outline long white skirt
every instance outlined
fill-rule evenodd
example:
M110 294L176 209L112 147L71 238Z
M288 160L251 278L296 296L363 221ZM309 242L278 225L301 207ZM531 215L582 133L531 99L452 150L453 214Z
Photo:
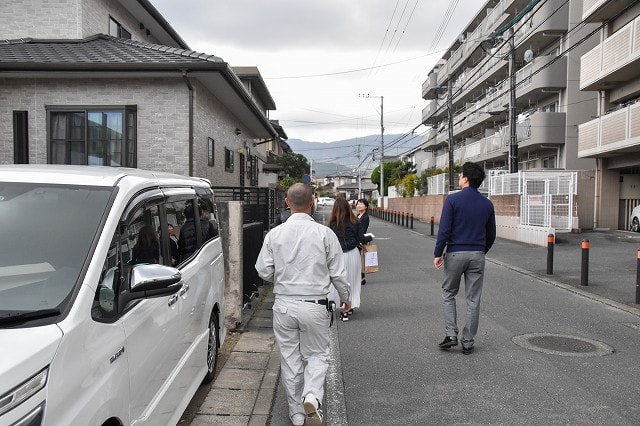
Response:
M347 281L350 285L350 301L352 308L360 308L361 292L361 260L358 248L353 249L344 253L347 277ZM328 296L329 300L336 302L336 306L339 306L340 302L340 298L337 292L333 286L330 286L330 291Z

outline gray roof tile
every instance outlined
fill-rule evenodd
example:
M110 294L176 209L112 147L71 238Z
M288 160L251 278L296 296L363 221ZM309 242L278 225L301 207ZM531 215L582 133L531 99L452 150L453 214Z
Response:
M44 40L32 39L0 40L0 70L4 65L53 64L59 65L70 64L106 64L155 64L178 65L215 63L219 64L224 63L222 58L193 51L123 39L101 34L81 40Z

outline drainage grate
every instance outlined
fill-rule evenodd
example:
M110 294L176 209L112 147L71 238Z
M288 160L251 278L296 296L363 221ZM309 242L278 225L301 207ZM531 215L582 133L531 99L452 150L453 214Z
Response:
M615 352L613 348L601 342L589 339L557 334L539 333L532 333L530 334L520 335L513 338L513 342L524 348L549 354L564 356L584 357L608 355Z

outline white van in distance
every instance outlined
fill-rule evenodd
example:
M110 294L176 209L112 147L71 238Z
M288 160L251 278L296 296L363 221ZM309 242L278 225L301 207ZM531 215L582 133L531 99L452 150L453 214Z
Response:
M224 337L224 265L212 189L207 180L141 170L90 166L17 165L0 167L0 296L0 425L175 425L201 383L214 379L218 350Z

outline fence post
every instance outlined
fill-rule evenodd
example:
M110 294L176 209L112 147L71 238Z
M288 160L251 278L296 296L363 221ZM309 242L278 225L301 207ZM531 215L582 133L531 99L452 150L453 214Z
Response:
M581 286L588 286L588 278L589 256L589 249L590 244L588 239L582 239L582 252L581 275Z
M547 262L547 269L546 273L549 274L553 274L553 268L554 248L555 238L553 234L548 234L548 241Z

